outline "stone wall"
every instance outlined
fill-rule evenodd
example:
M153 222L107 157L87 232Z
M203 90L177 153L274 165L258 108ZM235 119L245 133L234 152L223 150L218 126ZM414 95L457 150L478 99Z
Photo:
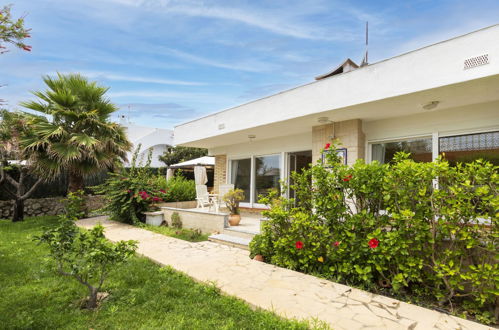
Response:
M365 157L365 136L362 130L362 121L358 119L357 119L321 125L312 127L312 163L315 164L321 157L321 152L326 144L331 142L335 138L340 140L341 144L339 148L347 148L347 161L348 165L353 165L357 159Z
M54 215L62 214L64 211L63 197L50 197L52 198L30 199L25 200L25 209L24 215L27 217L33 216ZM101 208L104 204L103 196L85 196L86 204L90 212L91 211ZM12 209L13 201L0 201L0 218L10 218L12 215Z
M214 180L214 192L218 194L219 185L224 184L226 184L227 177L226 168L227 156L225 155L215 155L215 159Z

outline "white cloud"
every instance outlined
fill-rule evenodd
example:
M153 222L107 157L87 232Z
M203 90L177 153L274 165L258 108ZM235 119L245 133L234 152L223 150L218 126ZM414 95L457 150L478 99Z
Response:
M80 71L81 74L87 77L91 78L95 78L114 81L122 81L137 82L168 85L193 86L202 86L207 84L205 83L192 81L174 80L158 78L139 76L124 75L116 74L108 72L86 71Z

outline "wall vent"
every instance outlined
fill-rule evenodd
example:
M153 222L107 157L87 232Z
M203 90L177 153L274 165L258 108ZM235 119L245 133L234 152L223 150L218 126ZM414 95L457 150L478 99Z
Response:
M219 124L218 127L219 130L225 129L225 124L223 123L221 124Z
M464 69L469 69L473 68L487 64L489 64L489 59L488 54L485 54L483 55L471 58L466 59L464 62Z

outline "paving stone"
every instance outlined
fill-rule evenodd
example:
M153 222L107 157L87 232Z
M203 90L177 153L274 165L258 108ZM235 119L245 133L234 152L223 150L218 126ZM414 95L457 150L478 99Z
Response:
M195 280L213 283L226 294L233 295L248 302L249 304L272 311L289 318L308 319L315 318L328 324L335 329L461 329L488 329L479 324L367 292L298 272L251 260L248 255L248 251L211 242L192 243L154 233L143 229L108 220L104 217L79 220L76 225L89 229L100 221L105 228L105 235L110 241L127 240L138 240L138 252L161 265L168 265L191 276Z

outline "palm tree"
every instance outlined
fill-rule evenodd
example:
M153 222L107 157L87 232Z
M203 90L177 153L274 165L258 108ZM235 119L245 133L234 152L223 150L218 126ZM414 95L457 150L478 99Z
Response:
M105 170L112 170L120 159L126 161L126 152L131 149L131 145L122 126L109 121L110 115L118 109L104 95L109 89L90 81L78 74L57 74L57 77L44 76L43 79L48 88L45 92L32 92L39 100L20 103L22 106L40 113L40 115L30 115L31 134L23 138L21 142L23 148L31 154L30 163L34 166L36 171L46 177L54 177L65 171L68 175L68 190L73 192L84 188L84 177Z

